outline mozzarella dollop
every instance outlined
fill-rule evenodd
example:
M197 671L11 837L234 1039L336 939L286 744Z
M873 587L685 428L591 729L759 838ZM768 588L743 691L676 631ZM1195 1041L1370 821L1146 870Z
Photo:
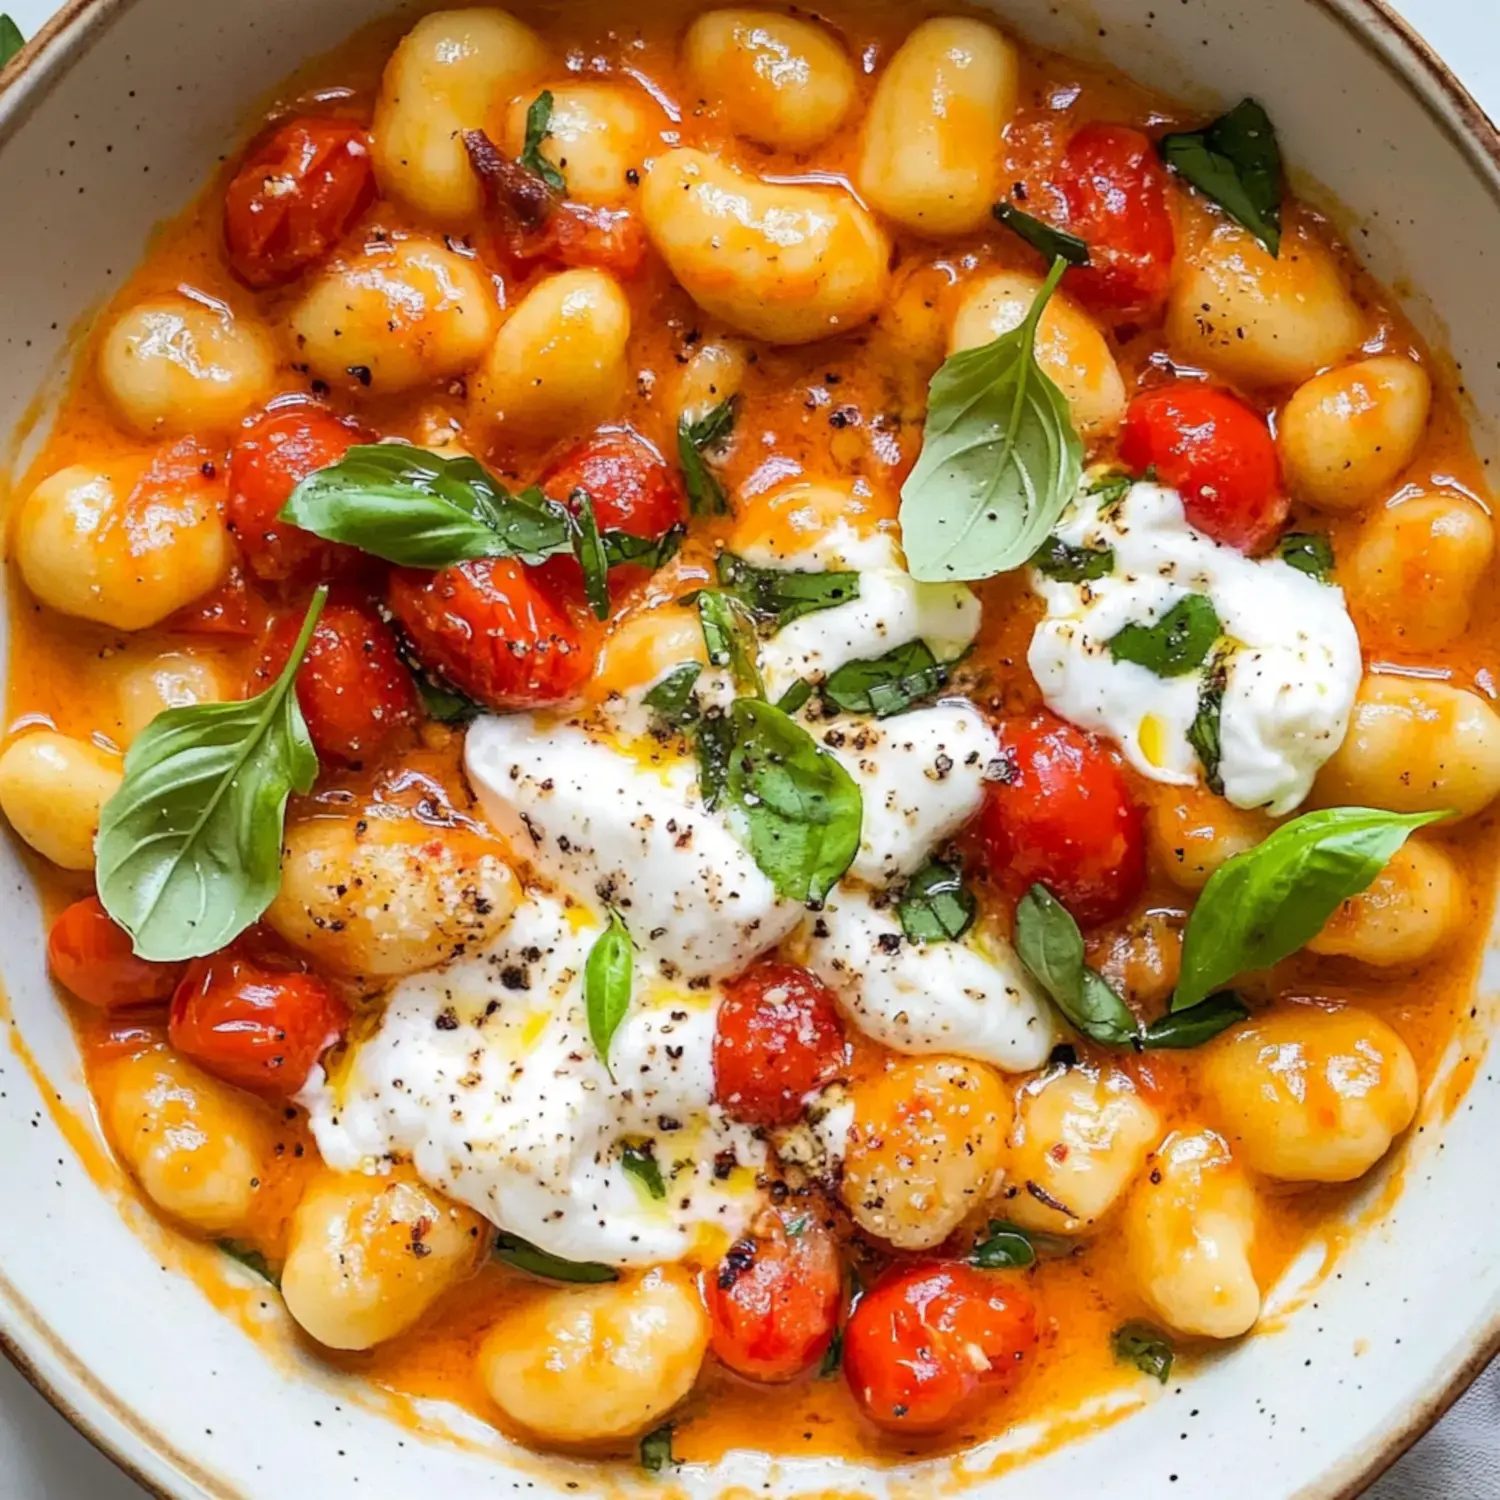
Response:
M1359 642L1341 591L1275 559L1254 560L1195 531L1186 521L1180 497L1171 489L1142 481L1112 505L1098 495L1080 495L1055 534L1068 547L1113 550L1113 570L1102 578L1075 583L1055 581L1032 569L1032 586L1047 608L1030 644L1028 661L1049 707L1073 724L1111 736L1138 772L1158 782L1188 786L1204 771L1189 737L1216 656L1224 669L1218 774L1228 801L1285 815L1303 802L1321 765L1337 750L1345 735L1362 668ZM1222 639L1204 666L1175 677L1162 677L1142 665L1112 658L1108 642L1129 624L1152 626L1187 594L1207 594L1221 620Z

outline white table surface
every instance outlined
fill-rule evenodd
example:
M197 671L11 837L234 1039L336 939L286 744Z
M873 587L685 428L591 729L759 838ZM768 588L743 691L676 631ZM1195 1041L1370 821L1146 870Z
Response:
M146 1492L126 1477L63 1420L4 1359L0 1357L0 1500L147 1500ZM1499 1361L1439 1425L1367 1493L1366 1500L1500 1500L1500 1365ZM1500 11L1493 0L1390 0L1449 62L1490 114L1500 121ZM0 0L0 10L6 10L29 37L56 7L50 0Z

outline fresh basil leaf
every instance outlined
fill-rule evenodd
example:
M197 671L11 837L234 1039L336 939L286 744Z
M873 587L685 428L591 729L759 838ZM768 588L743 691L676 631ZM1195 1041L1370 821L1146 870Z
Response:
M1330 538L1324 533L1289 532L1283 535L1277 546L1277 554L1280 559L1295 569L1325 583L1332 581L1335 564L1334 554Z
M1158 150L1167 165L1222 208L1253 235L1273 257L1278 255L1281 235L1282 160L1273 125L1261 104L1248 98L1200 131L1169 134L1161 139Z
M829 675L822 687L822 696L844 712L871 715L881 718L904 712L938 693L947 685L951 663L939 663L927 643L919 639L898 647L876 659L846 663Z
M573 551L573 524L567 510L533 489L514 496L470 456L450 459L401 443L352 446L337 463L315 471L301 481L279 513L279 518L327 540L348 544L395 565L436 570L478 558L514 556L533 566L551 556Z
M621 1150L621 1159L623 1170L643 1186L651 1198L662 1201L666 1196L666 1187L654 1151L626 1143Z
M835 1327L828 1346L818 1367L817 1378L823 1380L834 1378L840 1373L842 1367L843 1345L843 1325Z
M608 1059L612 1038L629 1009L633 985L634 945L620 915L611 908L607 928L594 942L585 961L584 978L584 995L589 1033L598 1054L613 1078Z
M602 542L608 566L613 567L628 565L640 566L654 572L663 566L678 553L687 528L679 524L671 528L658 539L641 537L619 530L607 530L602 533Z
M1227 681L1227 670L1231 653L1226 649L1216 651L1205 672L1200 685L1195 715L1186 732L1186 737L1204 770L1206 783L1215 794L1223 795L1224 787L1220 772L1222 756L1222 710Z
M699 662L686 662L672 669L644 695L643 702L668 729L683 730L697 720L699 712L693 689L703 669Z
M279 1290L281 1282L280 1275L262 1253L255 1248L230 1239L225 1239L215 1242L222 1252Z
M1127 1005L1098 973L1085 965L1083 938L1075 920L1042 884L1033 884L1017 906L1014 938L1017 955L1073 1027L1088 1038L1109 1046L1134 1045L1140 1033L1139 1024Z
M1099 512L1101 516L1124 501L1136 481L1130 474L1116 473L1102 476L1095 479L1086 490L1087 495L1100 498Z
M920 581L980 580L1022 565L1038 549L1079 487L1084 446L1072 425L1067 400L1035 359L1036 327L1067 263L1056 260L1020 326L983 346L951 354L931 380L922 454L902 489L900 521L909 570Z
M694 737L696 758L698 763L700 797L705 811L712 812L719 806L726 792L730 760L734 746L734 730L729 718L720 709L712 708L705 712L698 723Z
M723 444L733 429L736 413L734 398L728 398L695 422L684 416L678 420L678 454L685 481L691 513L697 517L729 514L729 505L722 485L710 467L706 455Z
M1207 1042L1228 1028L1249 1018L1250 1011L1233 991L1221 990L1188 1009L1169 1013L1146 1027L1139 1043L1146 1050L1182 1050L1194 1048Z
M475 700L443 683L424 670L413 675L426 717L436 722L451 725L461 725L469 723L486 711L484 707Z
M1031 1240L1025 1231L1006 1221L991 1221L985 1238L975 1244L968 1257L970 1264L982 1269L1024 1269L1034 1264L1037 1255Z
M834 755L818 746L809 733L779 709L758 699L740 698L730 708L733 744L729 758L726 792L754 861L784 899L820 905L848 868L859 848L863 800L858 786Z
M718 578L722 588L740 600L756 618L778 630L800 617L844 604L858 597L860 589L859 573L850 571L807 571L759 567L727 551L720 554L717 563Z
M728 667L738 690L765 697L765 686L758 666L759 642L754 621L748 610L733 596L716 589L704 589L697 594L697 604L709 662L714 667Z
M285 805L291 792L308 792L318 772L318 760L292 685L327 597L326 585L314 595L288 661L275 682L261 694L243 701L194 704L161 712L132 744L125 760L123 782L102 810L97 846L97 893L108 914L131 935L136 956L157 961L174 961L213 954L261 917L279 888Z
M1241 974L1265 970L1307 944L1341 903L1369 886L1413 831L1449 815L1442 811L1404 815L1354 806L1310 812L1281 825L1259 844L1228 860L1209 878L1191 914L1184 935L1180 974L1171 1009L1185 1012Z
M602 621L608 620L610 613L610 600L608 584L609 559L598 526L592 498L585 489L572 492L573 507L569 511L573 549L583 574L585 597L596 618Z
M812 697L814 690L813 684L805 679L799 679L790 686L777 701L776 707L790 716L795 716L807 703Z
M994 217L1040 253L1050 262L1060 259L1072 267L1085 267L1091 263L1089 245L1079 237L1050 225L1007 202L998 202L991 207Z
M1165 1384L1169 1378L1175 1358L1173 1347L1166 1334L1150 1323L1135 1319L1116 1329L1112 1336L1112 1346L1115 1357L1121 1362L1133 1365L1147 1375Z
M674 1423L668 1421L646 1434L640 1440L639 1453L641 1466L649 1472L660 1473L669 1466L679 1467L680 1463L673 1455L672 1446Z
M1053 536L1043 543L1030 560L1030 565L1045 576L1055 581L1067 583L1079 583L1109 576L1114 571L1115 557L1113 549L1107 546L1098 548L1072 546Z
M551 134L551 122L554 106L554 97L550 91L543 90L530 105L527 112L523 148L519 160L521 165L539 177L556 193L565 195L567 188L565 178L541 153L542 142Z
M906 937L914 942L958 941L974 923L977 910L977 899L964 884L960 872L954 867L934 859L917 871L908 881L897 908L898 917Z
M498 1231L491 1252L494 1258L525 1272L549 1280L582 1284L599 1284L617 1281L620 1275L615 1268L599 1263L570 1261L553 1255L523 1239L504 1231Z
M1213 602L1203 594L1186 594L1152 625L1127 624L1107 642L1113 660L1138 664L1164 678L1181 676L1201 666L1223 631Z
M24 46L24 36L11 16L7 14L0 14L0 68L10 61Z

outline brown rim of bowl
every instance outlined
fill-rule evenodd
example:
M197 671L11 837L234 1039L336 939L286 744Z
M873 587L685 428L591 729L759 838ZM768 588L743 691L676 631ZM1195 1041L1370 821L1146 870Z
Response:
M1421 35L1384 0L1306 0L1342 28L1415 98L1484 184L1500 210L1500 129ZM0 147L83 55L89 40L136 0L68 0L0 73ZM1354 1500L1413 1446L1440 1419L1500 1352L1500 1315L1475 1335L1439 1388L1397 1428L1336 1464L1291 1500ZM88 1375L58 1336L33 1312L2 1277L0 1295L14 1312L23 1308L37 1339L60 1362L71 1367L90 1398L135 1432L139 1439L201 1494L234 1495L191 1462ZM166 1491L144 1473L135 1460L101 1432L92 1414L76 1408L39 1369L17 1338L0 1328L0 1349L31 1385L95 1447L157 1500L197 1500L190 1490ZM7 96L27 84L18 106L6 110Z

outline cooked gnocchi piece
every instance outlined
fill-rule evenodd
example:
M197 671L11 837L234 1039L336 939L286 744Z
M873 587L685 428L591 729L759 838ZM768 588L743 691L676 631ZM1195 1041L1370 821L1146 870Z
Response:
M610 85L566 83L547 88L553 102L546 132L539 146L539 155L563 176L570 200L614 208L633 200L643 164L652 147L651 122L643 96ZM519 94L508 110L504 143L512 156L521 156L526 139L527 119L536 95Z
M1462 875L1453 860L1438 847L1413 838L1407 841L1368 888L1343 902L1308 945L1311 951L1325 955L1344 956L1378 968L1417 964L1443 950L1472 915Z
M15 832L38 853L62 869L86 872L94 867L94 847L103 806L122 783L121 759L88 742L49 730L35 730L13 741L0 755L0 809Z
M1187 891L1200 891L1216 870L1230 859L1262 842L1275 824L1264 813L1238 808L1205 788L1172 788L1152 799L1148 816L1149 845L1156 864L1174 884Z
M170 650L140 662L123 673L119 680L119 722L122 743L127 746L162 712L195 704L224 701L229 695L222 672L211 658Z

